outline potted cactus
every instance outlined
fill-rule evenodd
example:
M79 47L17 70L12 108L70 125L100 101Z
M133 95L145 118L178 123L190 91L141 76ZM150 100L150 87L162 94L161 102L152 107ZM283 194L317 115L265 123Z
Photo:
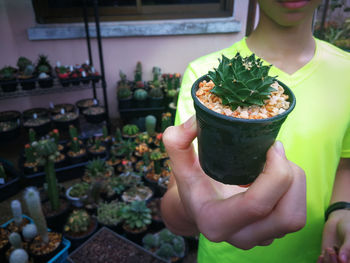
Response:
M70 84L71 83L69 79L70 75L70 69L64 66L58 66L60 67L56 67L56 72L60 82L63 87L68 87Z
M137 108L143 108L147 107L147 102L148 94L146 90L142 88L138 88L134 91L133 95L134 103L134 107Z
M142 242L144 247L154 253L158 256L168 261L173 262L178 262L184 258L186 250L186 246L184 238L181 236L176 235L170 232L168 229L164 228L164 229L154 234L148 234L143 238Z
M104 160L98 158L91 161L87 164L85 170L83 178L83 181L88 182L88 183L103 179L109 178L114 174L114 170L113 167L109 166Z
M132 124L126 124L128 125L124 125L122 131L122 135L123 137L128 139L129 138L134 138L138 135L139 131L139 129L136 125Z
M107 203L103 202L98 205L97 212L97 219L99 223L100 224L109 228L115 231L121 233L121 228L118 228L119 223L122 221L122 217L121 212L122 203L121 203L117 201L113 201L109 203Z
M97 137L96 136L93 140L93 141L89 147L88 145L88 152L91 156L93 158L104 158L106 155L107 149L104 145L101 138Z
M198 150L200 163L204 171L212 178L226 184L247 185L254 181L263 169L268 148L272 145L282 124L295 105L295 97L289 88L275 78L268 75L270 66L263 65L261 59L256 59L254 54L248 57L242 57L238 52L231 60L223 55L217 68L200 78L193 84L191 92L195 107L198 127Z
M4 66L0 71L0 85L4 93L5 92L12 92L16 90L17 88L17 83L16 79L17 69L13 68L15 67L8 66Z
M60 113L52 116L52 119L56 128L64 132L66 132L69 130L69 126L71 125L78 126L79 124L79 114L74 112L66 112L64 108L61 108Z
M44 166L45 179L47 186L48 201L43 201L44 212L47 218L48 224L50 228L59 231L61 228L61 222L66 218L69 208L69 203L64 199L59 199L59 189L57 183L56 173L55 168L55 164L56 158L60 156L60 154L57 149L57 145L52 141L48 139L38 141L34 146L36 153L37 153L38 163Z
M39 55L35 69L36 74L38 77L38 82L40 87L43 88L49 88L53 86L52 66L48 60L46 55L41 55L43 54Z
M146 205L146 201L135 201L124 205L121 209L121 213L123 221L122 227L125 232L126 237L136 243L141 244L142 238L147 231L148 227L151 223L151 211Z
M62 111L63 108L64 110L64 112L75 112L75 106L72 104L67 103L64 103L60 104L54 104L56 105L51 104L51 108L50 111L52 115L60 114Z
M144 88L145 85L144 84L142 77L142 64L139 60L136 65L136 67L134 73L134 89L143 88Z
M12 232L16 232L21 233L24 227L25 226L31 222L27 219L28 218L23 217L21 203L17 200L13 200L11 203L11 209L13 217L14 220L10 223L8 224L6 228L12 233Z
M69 216L65 225L64 224L64 229L63 233L66 238L71 241L71 248L73 249L77 247L90 237L97 229L97 220L92 217L86 211L82 209L77 209L72 212Z
M67 153L71 163L74 164L80 163L84 162L87 156L86 150L81 144L78 138L79 137L73 137L70 142L69 146L69 150Z
M89 107L84 110L83 109L83 114L87 121L87 122L94 123L100 123L106 120L107 116L105 107L96 105Z
M81 182L77 183L68 188L66 192L66 198L70 201L72 205L78 208L83 207L85 199L86 200L87 199L90 187L90 186L88 183L84 182Z
M151 85L151 87L149 93L150 102L150 106L155 108L164 106L163 105L163 103L164 95L162 89L159 87L155 87Z
M6 121L0 120L0 141L4 142L12 140L17 138L20 134L20 121L18 118L17 120L13 119L14 120L10 120Z
M60 134L58 130L57 129L53 129L49 134L49 137L53 139L57 146L58 151L61 152L64 150L64 145L60 144ZM29 131L29 137L31 137L31 133L36 132L34 130L32 131L33 132ZM34 139L35 141L35 136Z
M119 109L126 109L131 108L132 97L132 93L130 85L127 80L127 76L121 71L120 72L120 80L118 83L117 87L117 91L118 105Z
M30 90L35 89L36 85L36 79L34 70L34 65L30 64L25 67L24 71L20 71L18 74L18 78L21 86L23 90Z
M82 114L84 110L88 108L93 106L97 106L99 105L99 101L97 99L91 98L88 98L80 100L75 103L76 107L78 108L80 113Z
M47 224L42 210L39 193L34 187L30 187L26 189L24 197L29 213L37 228L39 235L35 237L29 246L29 253L39 262L46 262L54 256L61 249L62 243L62 234L54 232L48 232Z
M9 258L9 263L24 263L31 262L30 260L29 262L29 257L27 251L21 248L16 248L18 249L13 250Z

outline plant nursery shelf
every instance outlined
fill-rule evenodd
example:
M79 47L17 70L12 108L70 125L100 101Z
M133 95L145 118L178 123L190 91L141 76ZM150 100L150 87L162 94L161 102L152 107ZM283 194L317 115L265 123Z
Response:
M29 96L34 96L47 94L63 92L77 91L78 90L91 89L92 84L91 83L87 84L80 83L79 85L72 85L72 84L64 88L56 78L54 82L53 86L49 88L41 88L37 85L34 89L30 90L22 90L20 86L18 86L16 91L8 92L4 92L0 90L0 100L15 98ZM96 87L101 87L97 83Z

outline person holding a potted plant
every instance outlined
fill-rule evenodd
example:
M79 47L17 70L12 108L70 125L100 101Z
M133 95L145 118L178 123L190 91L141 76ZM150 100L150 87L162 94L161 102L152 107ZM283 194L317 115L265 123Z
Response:
M350 262L350 232L346 230L350 224L350 197L349 193L350 153L350 107L349 103L350 71L350 55L325 42L313 37L311 28L314 11L321 1L317 0L303 1L293 0L259 0L260 18L257 28L250 35L228 48L200 58L190 63L184 75L180 91L175 124L180 124L195 113L191 96L191 90L193 83L218 65L218 61L223 55L231 59L239 52L242 57L250 57L253 53L263 61L263 65L273 64L270 69L269 76L276 76L293 91L297 101L296 106L284 123L277 136L277 140L267 152L264 170L248 189L242 187L220 183L205 175L191 144L200 128L197 124L196 118L192 117L182 125L168 128L165 132L163 139L171 161L173 174L168 189L162 201L162 211L163 219L172 232L183 235L192 235L201 233L198 254L198 263L213 262L305 262ZM213 148L214 154L218 150Z

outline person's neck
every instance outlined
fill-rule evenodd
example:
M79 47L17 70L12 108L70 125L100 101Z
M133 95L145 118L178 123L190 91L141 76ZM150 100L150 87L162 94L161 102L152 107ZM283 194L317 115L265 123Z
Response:
M292 74L309 62L313 58L315 51L315 42L312 36L311 25L311 20L292 27L283 27L277 24L272 21L262 13L257 27L247 39L246 42L250 50L258 56L289 74Z

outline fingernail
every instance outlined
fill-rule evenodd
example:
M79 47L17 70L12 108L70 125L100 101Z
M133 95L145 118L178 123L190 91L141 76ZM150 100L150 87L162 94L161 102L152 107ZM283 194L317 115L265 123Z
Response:
M193 127L195 123L196 117L195 119L195 115L191 116L183 125L183 126L185 129L189 129Z
M342 263L347 263L347 257L345 253L340 253L339 258L340 259Z
M280 141L276 141L274 144L274 146L277 151L281 156L285 156L285 153L283 145Z

